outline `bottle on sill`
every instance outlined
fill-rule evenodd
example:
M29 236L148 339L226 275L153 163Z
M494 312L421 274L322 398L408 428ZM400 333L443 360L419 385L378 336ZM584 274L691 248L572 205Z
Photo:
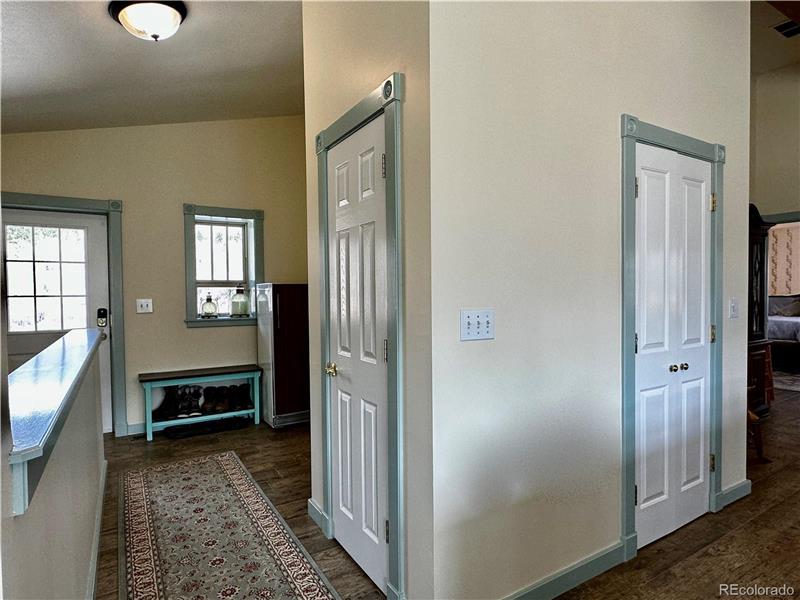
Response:
M249 300L249 295L245 291L245 286L244 283L236 287L236 292L231 299L231 318L245 318L250 317Z
M218 309L217 304L213 301L210 292L206 298L205 302L201 305L201 318L207 319L216 318L218 317Z

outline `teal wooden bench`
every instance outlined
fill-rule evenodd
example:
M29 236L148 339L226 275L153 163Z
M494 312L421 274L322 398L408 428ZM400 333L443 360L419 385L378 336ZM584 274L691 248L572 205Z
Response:
M169 427L218 420L227 418L253 415L255 425L260 424L260 406L261 388L260 383L262 371L257 364L242 365L140 374L138 378L144 389L145 399L146 441L153 441L153 432L160 431ZM232 380L246 380L250 383L251 397L254 408L191 417L179 418L163 421L153 421L153 410L152 393L154 389L172 386L214 383Z

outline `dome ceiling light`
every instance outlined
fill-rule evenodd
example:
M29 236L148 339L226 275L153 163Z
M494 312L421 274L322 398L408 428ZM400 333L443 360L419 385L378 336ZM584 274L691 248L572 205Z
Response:
M187 10L184 2L160 1L111 1L108 7L108 11L111 17L119 23L130 33L140 39L156 41L164 40L175 34L187 15Z

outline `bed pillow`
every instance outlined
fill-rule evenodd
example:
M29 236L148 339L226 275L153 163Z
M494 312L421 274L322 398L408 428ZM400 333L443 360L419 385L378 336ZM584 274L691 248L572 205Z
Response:
M800 317L800 298L796 297L789 297L787 298L781 298L786 302L773 303L772 307L773 309L772 314L785 317Z

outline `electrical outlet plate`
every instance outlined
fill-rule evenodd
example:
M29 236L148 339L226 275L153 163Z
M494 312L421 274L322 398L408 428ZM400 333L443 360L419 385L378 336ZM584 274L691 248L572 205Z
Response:
M460 312L460 341L485 340L495 338L495 313L494 309L482 308L484 309L462 309Z
M735 297L731 297L729 301L729 319L735 319L739 318L740 313L739 306L739 300Z
M152 299L136 299L136 313L153 313L153 303Z

